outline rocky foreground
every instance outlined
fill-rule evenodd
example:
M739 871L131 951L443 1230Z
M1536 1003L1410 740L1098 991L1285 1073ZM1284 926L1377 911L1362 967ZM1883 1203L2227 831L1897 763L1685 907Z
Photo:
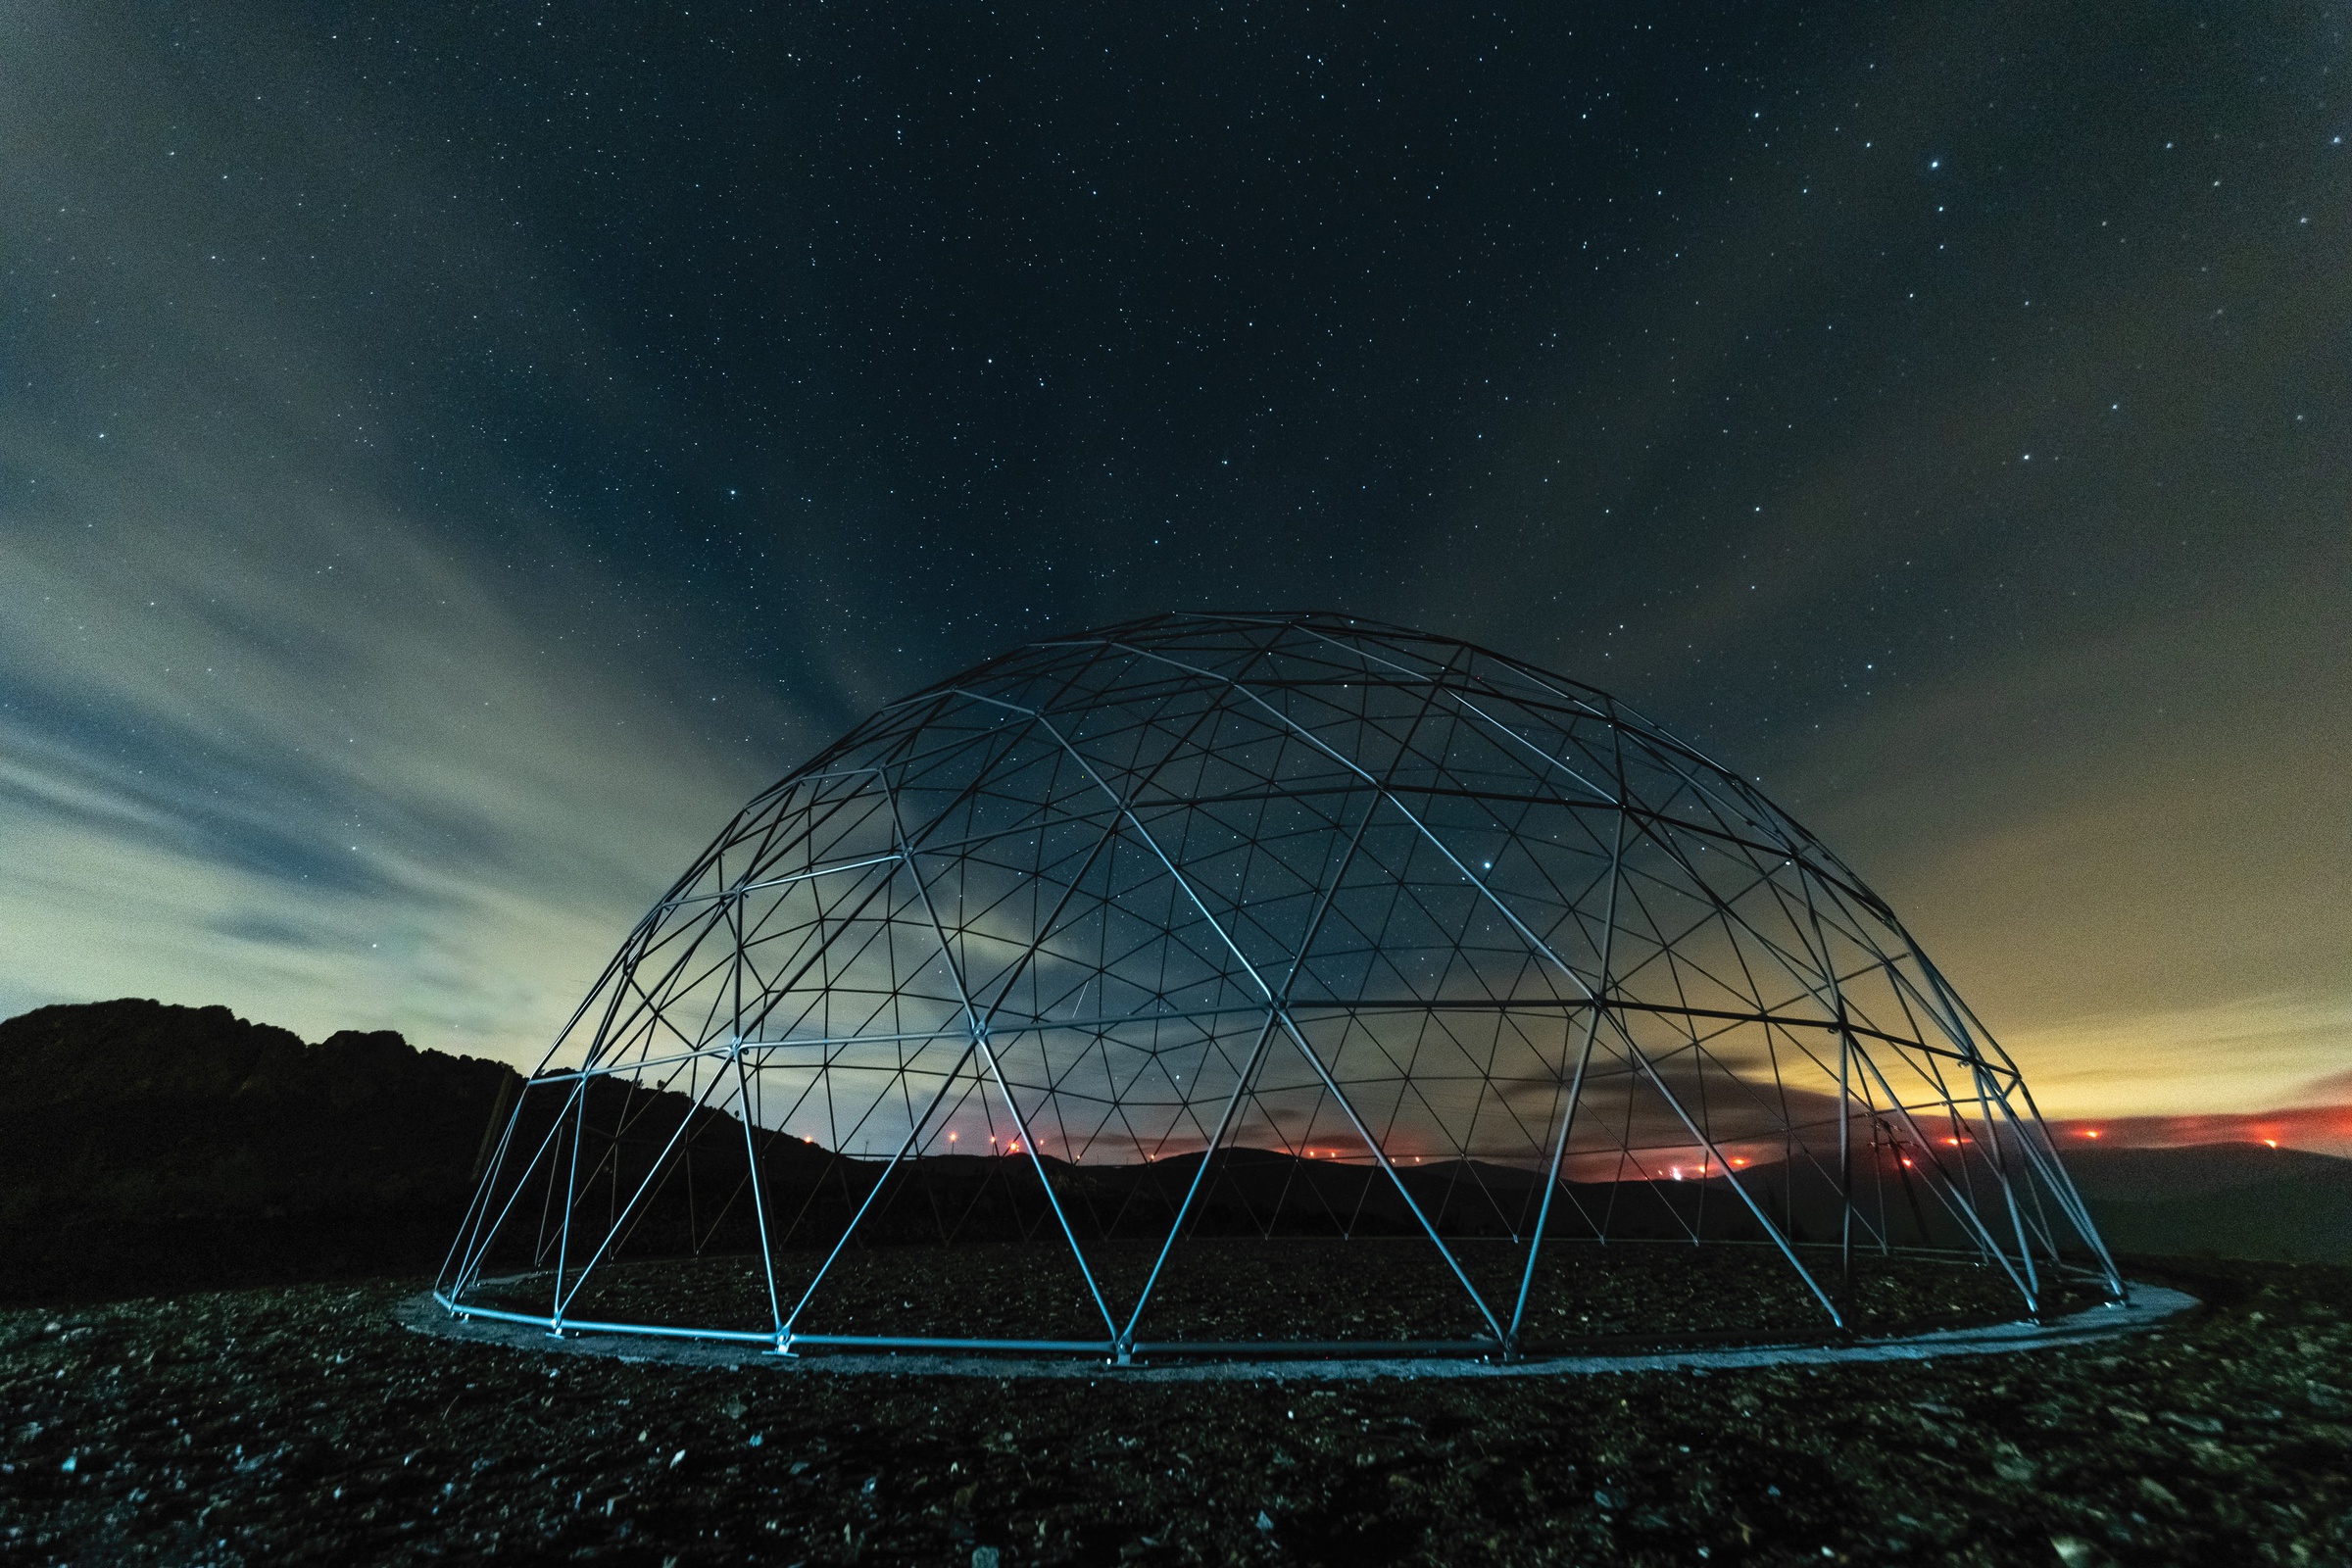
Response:
M1278 1562L1314 1563L2352 1563L2352 1269L2226 1264L2165 1274L2212 1303L2178 1329L2094 1349L1918 1364L1494 1382L1141 1384L878 1377L625 1364L460 1344L403 1331L392 1314L415 1282L259 1291L0 1315L0 1559L29 1563L419 1562L455 1559L931 1564Z

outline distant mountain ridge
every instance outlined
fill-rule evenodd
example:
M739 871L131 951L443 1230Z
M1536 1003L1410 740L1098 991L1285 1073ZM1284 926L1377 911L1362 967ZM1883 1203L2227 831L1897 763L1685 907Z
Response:
M128 1220L301 1213L464 1200L492 1107L520 1078L503 1063L416 1051L395 1032L342 1032L310 1046L288 1031L240 1019L222 1006L191 1008L136 999L91 1004L46 1007L0 1023L0 1066L11 1089L0 1108L0 1224L32 1222L53 1205Z
M0 1100L0 1298L160 1293L209 1286L430 1271L448 1247L522 1077L503 1063L414 1049L395 1032L339 1032L318 1045L220 1008L127 1000L47 1007L0 1023L0 1065L10 1089ZM2069 1149L2066 1161L2115 1252L2352 1262L2352 1159L2229 1143L2177 1149ZM1412 1174L1413 1184L1431 1189L1457 1170L1508 1188L1525 1174L1444 1161ZM1306 1165L1307 1181L1335 1185L1335 1204L1352 1211L1364 1172ZM1058 1170L1064 1180L1133 1182L1109 1172ZM1263 1151L1234 1167L1242 1191L1251 1162L1293 1163ZM722 1110L700 1114L735 1126Z
M129 999L44 1007L0 1024L0 1296L38 1296L55 1286L75 1294L430 1267L457 1228L493 1115L522 1080L503 1063L414 1049L398 1033L343 1031L314 1046L285 1030L241 1019L222 1006L190 1007Z
M2352 1263L2352 1158L2253 1144L2216 1144L2168 1149L2068 1150L2065 1162L2111 1250L2119 1253L2182 1254L2278 1261Z

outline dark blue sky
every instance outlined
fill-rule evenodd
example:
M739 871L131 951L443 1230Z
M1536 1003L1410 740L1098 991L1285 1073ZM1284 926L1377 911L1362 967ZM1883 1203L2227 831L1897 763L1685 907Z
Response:
M2242 1109L2294 1098L2352 1045L2352 199L2343 14L2321 6L1717 7L1699 11L696 6L688 8L16 7L0 68L0 1008L128 992L229 1004L309 1030L392 1024L426 1044L529 1056L641 908L739 801L881 701L1030 637L1164 608L1325 606L1475 639L1614 690L1766 785L1886 892L2059 1108Z

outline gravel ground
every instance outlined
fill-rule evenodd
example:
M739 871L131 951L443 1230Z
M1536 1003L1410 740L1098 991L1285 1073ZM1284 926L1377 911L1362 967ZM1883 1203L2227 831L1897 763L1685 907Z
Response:
M19 1563L401 1562L463 1559L928 1564L1283 1562L1608 1563L2352 1564L2352 1269L2140 1263L2135 1273L2180 1284L2212 1304L2177 1329L2091 1349L1902 1365L1510 1381L1172 1384L800 1375L768 1367L702 1369L544 1356L417 1336L395 1325L392 1311L420 1282L257 1291L0 1314L0 1558Z

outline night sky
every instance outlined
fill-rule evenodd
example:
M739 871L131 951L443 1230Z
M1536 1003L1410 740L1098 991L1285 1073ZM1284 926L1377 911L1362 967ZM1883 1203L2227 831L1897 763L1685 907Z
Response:
M1469 638L1607 688L1764 785L1886 894L2062 1116L2240 1112L2352 1101L2352 18L2325 5L1249 7L889 5L106 7L0 0L0 1011L125 994L212 1004L306 1031L396 1026L418 1044L532 1061L630 924L741 802L880 703L1029 638L1159 609L1330 608Z

